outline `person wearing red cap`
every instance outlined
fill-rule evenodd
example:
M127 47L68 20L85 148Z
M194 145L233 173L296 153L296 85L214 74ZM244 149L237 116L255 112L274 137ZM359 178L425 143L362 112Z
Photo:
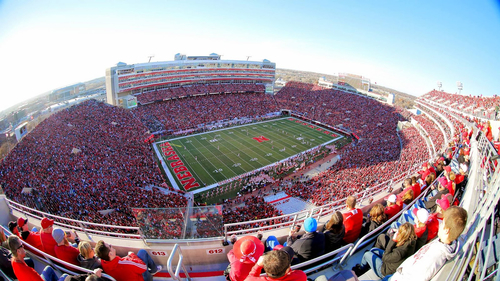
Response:
M445 212L450 206L450 202L447 194L444 195L443 194L441 199L436 200L436 205L437 207L436 212L431 214L428 219L426 224L428 229L428 236L427 241L429 241L436 237L438 233L439 226L442 222L444 210Z
M29 230L28 225L28 219L26 218L19 217L17 223L19 228L20 226L21 230L21 231L19 235L21 239L25 241L32 246L42 251L43 251L43 247L41 241L41 236L39 232L33 232Z
M445 177L442 177L438 179L439 184L438 185L438 190L437 194L431 197L424 203L426 208L430 210L430 212L435 212L437 207L436 206L436 200L442 198L440 197L444 194L448 194L449 192L448 188L446 187L447 185L447 181Z
M49 219L45 217L44 217L41 222L41 228L42 226L41 235L41 239L43 250L46 253L54 257L56 257L55 248L57 246L57 242L54 239L52 235L54 220Z
M236 241L233 248L227 255L228 259L230 263L230 269L229 276L230 280L235 281L242 281L246 279L256 262L260 258L264 252L264 244L257 238L253 236L246 236Z
M422 166L422 170L417 172L421 175L422 182L423 181L424 181L428 174L429 176L430 172L428 168L428 163L423 163Z

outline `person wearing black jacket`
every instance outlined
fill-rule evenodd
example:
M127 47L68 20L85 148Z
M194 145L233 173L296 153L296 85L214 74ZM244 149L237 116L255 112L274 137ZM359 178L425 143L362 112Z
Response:
M289 235L287 239L287 246L289 246L293 249L295 254L301 262L303 262L317 257L324 254L325 248L325 237L323 233L316 231L317 227L317 223L316 219L312 218L307 218L304 222L303 226L306 233L299 238L296 234L295 230L291 230Z
M407 222L400 226L398 230L394 235L393 239L383 233L382 235L389 239L378 239L374 248L364 254L362 259L361 264L356 265L353 269L357 276L364 274L370 268L372 268L378 277L383 278L384 276L394 274L401 263L408 257L414 254L417 236L416 236L413 225Z
M363 225L362 230L360 236L361 237L365 235L374 230L387 221L387 216L385 213L385 209L383 205L381 204L375 204L370 211L367 220Z
M326 224L323 233L325 237L325 253L333 251L343 246L343 238L345 234L345 228L343 224L343 217L341 212L337 211L331 216L331 218Z

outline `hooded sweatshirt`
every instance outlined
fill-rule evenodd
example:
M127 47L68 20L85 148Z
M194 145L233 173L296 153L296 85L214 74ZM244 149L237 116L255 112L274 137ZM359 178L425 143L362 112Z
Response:
M432 278L448 260L452 259L458 252L460 247L458 241L454 241L449 245L442 243L438 238L430 243L424 246L416 253L404 261L397 269L395 274L391 277L390 281L426 281Z

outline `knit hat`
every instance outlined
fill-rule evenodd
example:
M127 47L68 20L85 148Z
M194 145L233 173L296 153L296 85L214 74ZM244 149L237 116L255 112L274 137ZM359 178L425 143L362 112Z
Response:
M49 227L53 225L54 224L54 220L44 217L41 221L41 225L44 229Z
M233 251L236 257L240 262L247 263L256 263L259 257L263 254L264 250L264 246L262 242L257 238L253 236L246 236L241 238L234 244Z
M450 207L450 203L447 197L443 197L440 199L436 200L436 203L440 206L443 211L448 209Z
M448 181L447 180L445 177L442 177L438 179L438 181L442 186L446 188L447 186Z
M11 221L8 223L8 227L11 233L12 232L14 234L18 233L17 230L17 222L13 221Z
M317 223L316 219L312 218L307 218L304 222L304 230L307 232L315 232L317 228Z
M286 246L279 250L282 251L287 252L289 256L290 264L295 254L293 249L289 246Z
M426 223L428 219L429 215L429 213L426 209L422 208L418 209L419 208L415 208L413 211L413 213L415 217L418 221L422 223Z
M65 234L63 230L58 228L54 229L53 228L52 235L54 239L58 244L62 242L65 237Z
M267 238L265 244L267 252L268 251L273 250L277 245L281 245L280 244L278 240L277 237L272 235Z
M452 168L451 170L451 166L446 166L445 165L444 170L449 173L450 171L451 173Z

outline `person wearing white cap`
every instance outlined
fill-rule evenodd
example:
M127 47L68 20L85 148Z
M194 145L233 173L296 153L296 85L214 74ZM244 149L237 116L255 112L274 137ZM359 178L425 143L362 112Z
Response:
M426 223L429 217L429 213L426 209L422 208L420 209L414 208L413 212L415 216L414 226L415 230L415 234L417 235L416 247L415 248L416 251L420 249L423 245L427 243L428 233L428 231Z
M387 216L387 219L389 219L401 211L402 208L403 207L396 203L397 199L396 195L392 194L387 198L387 206L385 207L385 211L384 211Z

